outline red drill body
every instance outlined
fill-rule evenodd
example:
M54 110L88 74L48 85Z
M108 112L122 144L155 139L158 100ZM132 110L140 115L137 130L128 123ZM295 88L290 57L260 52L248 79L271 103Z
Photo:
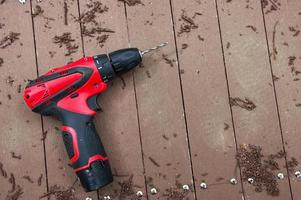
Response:
M100 108L97 103L97 96L107 88L107 82L111 80L117 75L125 72L137 66L142 61L141 52L135 48L129 48L116 51L107 55L100 55L92 57L86 57L61 67L55 68L49 71L45 74L30 82L25 89L24 94L24 99L27 105L35 112L49 116L53 116L62 121L63 125L62 130L64 143L66 147L70 162L86 191L96 190L108 184L113 181L112 175L108 159L93 122L93 117Z

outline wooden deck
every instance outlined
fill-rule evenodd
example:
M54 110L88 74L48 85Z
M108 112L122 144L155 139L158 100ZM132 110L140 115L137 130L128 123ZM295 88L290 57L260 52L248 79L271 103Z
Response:
M16 0L0 0L0 135L0 199L7 200L48 198L53 199L103 199L108 194L112 199L187 200L266 200L273 199L286 200L301 199L301 178L294 174L301 169L300 124L301 108L301 85L299 80L301 69L301 0L140 0L87 0L29 0L23 5ZM32 79L54 67L59 66L86 55L96 55L127 47L150 48L162 42L168 42L169 46L146 57L142 66L109 84L109 90L98 99L103 111L96 115L95 122L109 157L115 178L114 183L96 192L85 194L69 164L59 129L61 123L49 117L42 117L30 111L23 102L22 93L28 79ZM72 40L61 46L53 42L55 36L59 36L69 32ZM144 192L142 198L135 196L138 191ZM200 187L201 183L207 183L207 189ZM184 185L190 186L188 191L183 190ZM248 155L241 152L252 150ZM229 183L234 177L236 184ZM60 193L67 198L59 198ZM250 185L251 177L255 182Z

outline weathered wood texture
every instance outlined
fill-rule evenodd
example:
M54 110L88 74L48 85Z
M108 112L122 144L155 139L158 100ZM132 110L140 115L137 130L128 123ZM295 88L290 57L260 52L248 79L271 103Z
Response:
M114 175L115 182L99 191L100 199L105 195L110 195L111 198L122 199L131 199L136 198L136 192L141 191L146 195L144 173L137 115L133 77L133 73L128 73L121 77L117 77L113 82L109 84L107 91L98 98L99 105L102 107L103 112L99 112L95 118L96 126L104 145L109 158ZM87 56L109 53L115 50L128 47L128 38L124 3L120 2L107 0L102 2L102 13L96 13L95 22L88 21L88 22L83 21L82 26L82 30L90 30L94 27L103 28L103 32L90 35L83 33L84 47L84 51ZM91 1L80 1L80 7L81 15L84 16L93 9ZM102 43L100 42L102 37L109 37ZM129 190L125 190L125 185L130 185Z
M177 0L171 1L173 6L174 21L176 29L176 38L179 60L180 71L182 82L186 112L189 137L191 142L191 151L193 168L198 199L219 199L222 195L224 199L240 199L242 195L239 169L237 169L235 155L236 147L228 98L227 82L226 78L220 39L216 6L214 1L188 1ZM199 187L200 183L204 181L208 184L208 189L204 190ZM231 178L235 178L240 184L232 185L229 182ZM188 25L192 29L188 32L183 32L183 27Z
M78 6L76 1L66 1L62 0L58 1L43 1L42 2L32 1L33 16L35 36L38 67L39 74L42 74L54 67L62 66L71 61L83 57L82 48L80 26L77 20L79 15L78 10ZM67 189L72 186L76 179L76 176L74 170L68 166L69 161L61 135L61 124L62 123L51 117L43 117L43 124L44 132L47 133L45 137L46 155L49 188L50 188L56 185L63 189ZM74 40L69 43L78 47L74 49L74 52L68 51L67 44L56 44L54 37L63 35L64 34L70 34L70 39ZM86 194L78 181L75 185L75 198L83 199L87 196L97 198L96 192ZM67 5L67 26L65 23L64 1ZM40 7L42 11L38 11Z
M232 98L248 99L255 104L256 108L248 110L234 105L232 107L235 131L238 144L250 144L262 146L262 151L265 155L274 154L283 149L281 134L277 112L277 107L272 82L272 75L270 69L265 33L260 1L248 1L244 2L232 1L224 1L218 0L217 3L224 50L225 62L227 71L230 94ZM254 191L254 187L248 183L244 185L246 198L255 199L291 199L288 178L278 182L280 191L280 195L276 197L269 195L264 191L260 193ZM280 171L286 174L285 163L285 158L280 158L279 163Z
M284 141L286 150L293 196L296 199L300 198L300 180L296 178L294 174L296 170L300 170L300 164L295 167L292 161L294 157L300 163L301 155L299 142L301 138L299 131L301 127L300 122L300 118L301 110L299 106L301 105L300 85L301 57L300 37L301 17L301 1L287 1L282 1L276 4L275 10L271 10L272 4L269 2L263 3L263 9L268 42L273 74L274 74L274 81L277 97L280 117Z
M27 83L28 79L36 78L37 75L36 70L35 53L34 49L32 23L30 12L30 5L19 6L18 1L10 1L0 6L0 11L1 15L0 20L0 35L1 39L0 52L1 61L0 72L1 81L0 86L0 113L0 130L1 136L0 145L1 149L0 154L0 166L1 170L0 175L0 199L11 199L17 196L23 199L38 199L46 190L46 182L43 146L41 120L40 116L33 113L26 106L22 98L21 92ZM11 41L2 42L5 37L10 35ZM38 179L42 176L41 183L39 186ZM14 38L10 33L17 33Z
M160 191L158 194L149 196L149 199L171 199L173 195L178 196L184 196L190 199L194 199L194 194L191 192L183 192L182 185L187 183L193 190L191 168L184 117L183 102L181 94L179 77L174 42L173 27L171 19L170 1L143 1L143 5L130 6L126 6L129 37L131 46L146 49L154 46L163 42L169 42L169 45L162 50L146 56L143 60L143 66L135 71L134 77L136 90L137 104L145 166L145 170L148 192L153 187ZM163 57L167 58L164 61ZM168 65L167 60L170 60Z
M96 200L108 195L114 199L137 199L136 192L143 191L143 199L209 199L298 199L300 195L300 180L294 176L295 171L300 169L300 164L287 169L284 165L293 163L291 158L301 159L299 144L300 87L300 35L301 3L296 0L233 1L229 0L143 0L132 6L129 1L115 0L71 0L27 1L23 6L17 1L0 1L0 41L11 32L20 33L17 40L5 48L0 44L0 70L1 74L0 91L0 131L1 135L0 148L0 199L6 199L22 187L21 199L37 199L55 185L65 189L70 188L76 179L75 173L68 165L67 155L60 133L61 123L49 117L42 117L31 112L23 102L21 93L28 79L32 79L54 67L61 66L84 55L91 56L127 47L137 47L144 50L163 42L170 42L167 47L145 56L140 67L109 84L108 90L100 96L99 103L104 111L95 115L95 123L110 160L115 180L112 184L95 192L86 194L78 181L75 185L75 198L84 199L89 196ZM284 172L284 180L277 180L281 194L276 197L256 192L254 186L241 181L241 172L235 161L236 147L247 144L259 145L265 156L284 150L288 154L277 161L280 168L272 173ZM64 35L70 42L56 43L54 37ZM11 173L15 174L16 190L11 193L12 188ZM209 185L205 191L199 187L203 180ZM230 178L237 178L238 184L232 186L229 182ZM185 193L182 188L187 183L191 190ZM150 195L151 188L157 188L158 194ZM41 185L37 181L42 174ZM244 100L234 104L237 99Z

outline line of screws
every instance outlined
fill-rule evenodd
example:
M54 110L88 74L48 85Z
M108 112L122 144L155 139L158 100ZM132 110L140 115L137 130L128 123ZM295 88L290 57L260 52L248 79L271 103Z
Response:
M200 183L200 188L206 190L208 186L207 185L204 181ZM238 182L236 178L232 178L229 181L232 185L236 185ZM150 192L152 195L156 195L158 192L156 188L151 188ZM295 177L300 178L301 178L301 171L299 170L294 173ZM281 173L281 172L277 174L278 179L282 180L285 177L283 173ZM183 190L185 191L189 191L190 189L189 185L185 184L182 187ZM255 180L251 177L247 179L247 180L249 184L253 184ZM141 197L143 196L143 192L141 191L137 191L136 195L137 197ZM111 197L108 195L103 197L104 200L111 200ZM86 200L92 200L92 198L90 197L86 197Z

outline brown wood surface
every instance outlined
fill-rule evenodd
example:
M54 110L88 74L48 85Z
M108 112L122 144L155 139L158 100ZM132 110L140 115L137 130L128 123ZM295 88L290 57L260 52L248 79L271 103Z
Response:
M172 1L175 27L176 27L176 38L182 82L186 112L189 136L191 143L191 147L192 161L195 181L197 188L197 195L198 199L219 199L222 195L224 199L242 199L241 183L239 170L236 165L236 161L235 157L236 147L228 98L227 82L226 78L220 39L216 6L214 1L202 1L202 2L177 0ZM199 28L193 29L188 33L181 33L181 26L189 24L185 17L192 19L195 24ZM203 190L199 186L203 180L208 184L208 190ZM234 185L230 184L232 177L237 180L238 184ZM184 47L187 43L187 48Z
M113 82L109 83L108 90L98 98L99 105L102 107L103 112L99 112L95 118L96 126L107 152L114 175L114 183L98 191L101 199L104 195L108 195L113 199L135 199L137 191L142 191L144 195L142 199L146 198L145 182L141 148L137 115L134 86L133 85L133 75L131 72L122 76L122 79L117 77ZM105 12L96 14L96 22L102 25L97 25L99 27L110 29L115 33L105 33L95 34L94 37L83 35L84 45L84 51L86 56L90 56L109 53L115 50L129 47L124 3L115 1L108 0L106 1L101 1L103 8L107 7L109 9ZM80 1L80 5L81 15L93 9L88 7L91 1L87 0L85 1ZM100 37L108 34L108 38L104 45L98 43L97 37ZM95 26L95 24L90 22L81 24L88 29ZM133 186L124 192L124 187L128 182Z
M53 1L41 1L43 2L32 1L33 12L34 16L39 5L44 12L42 14L38 15L33 18L34 22L37 58L39 74L43 74L52 68L62 66L73 59L74 60L81 58L83 54L82 51L82 47L80 31L80 24L75 20L79 17L77 1L67 1L68 15L68 25L65 25L64 12L64 0L57 1L51 0ZM43 117L43 122L44 132L48 132L45 139L46 147L46 157L49 188L56 185L63 189L67 189L72 186L76 179L77 178L73 169L68 166L69 161L61 135L61 124L62 123L51 117ZM60 36L64 33L71 33L71 38L75 40L72 44L78 45L77 51L69 56L65 56L67 50L65 46L59 47L59 44L54 44L53 39L56 36ZM93 199L97 199L97 193L93 192L86 194L78 180L75 186L75 198L83 199L88 196L92 197Z
M115 179L113 183L97 192L85 193L79 182L75 184L75 198L84 199L89 196L94 200L101 199L107 194L114 199L137 199L136 192L141 190L144 194L143 199L177 200L184 199L254 199L258 200L279 199L300 199L300 180L294 176L294 172L300 169L300 164L292 168L289 176L285 165L290 163L293 157L300 162L299 134L300 124L300 71L301 3L296 0L277 0L251 1L217 0L213 1L199 0L141 0L141 4L131 5L120 0L71 0L28 1L23 5L16 0L0 1L0 40L11 32L20 33L19 39L6 48L0 48L0 57L4 62L0 68L1 75L0 90L0 131L1 135L0 148L0 199L8 199L12 185L9 179L13 172L17 189L20 185L23 193L19 199L37 199L55 185L67 190L77 178L74 172L68 165L67 155L60 133L61 123L50 117L41 117L28 109L22 98L22 92L29 79L33 79L54 67L61 66L84 55L91 56L109 52L126 47L137 47L144 50L163 42L170 42L167 47L145 56L140 67L109 84L108 90L97 99L103 110L95 116L96 126L108 154ZM281 169L273 173L283 172L286 177L278 181L281 194L277 197L268 196L265 191L257 193L252 185L241 181L240 172L235 159L236 147L242 144L261 145L264 155L274 154L282 150L286 150L287 156L277 161ZM69 32L73 40L70 44L79 46L73 54L66 56L67 50L65 46L61 47L53 42L53 38ZM96 20L80 24L79 16L94 8L94 2L101 2L102 11L94 16ZM256 104L256 109L250 111L239 107L229 105L229 98L237 98L243 99L247 98ZM83 31L84 26L88 28L97 27L106 28L102 32L87 36ZM179 33L183 24L193 27L189 33ZM208 189L202 190L199 185L204 180L208 185ZM189 184L191 191L183 192L183 184ZM237 178L238 184L232 185L228 182L232 178ZM43 12L35 16L37 6L41 6ZM159 194L153 195L149 194L152 188L156 188ZM67 6L67 26L64 11L65 2ZM12 151L18 158L20 154L21 159L13 158ZM40 187L37 180L42 174ZM46 138L43 144L43 131Z
M177 63L176 59L173 30L171 19L170 5L169 1L158 1L143 1L143 5L130 6L126 5L128 28L130 41L130 45L142 49L147 49L163 42L169 42L168 46L161 50L145 56L143 60L143 67L136 70L134 75L141 135L143 152L145 164L145 170L148 192L153 187L160 191L157 195L150 195L148 199L172 199L172 196L187 196L184 198L194 199L194 194L190 191L183 194L182 184L188 184L193 191L189 149L188 151L187 135L185 127L184 114ZM163 52L172 61L172 65L167 63L162 57Z
M217 3L224 50L225 62L228 78L230 92L230 96L234 98L238 97L242 99L248 98L256 105L255 109L251 111L235 106L232 107L236 135L238 144L251 144L261 146L264 155L275 154L283 149L277 111L277 107L272 82L272 77L269 64L269 60L265 37L265 33L260 1L247 1L243 3L236 1L224 1L218 0ZM267 195L265 191L258 193L254 191L254 187L248 183L244 184L246 198L253 199L291 199L288 179L279 181L280 195L276 197ZM280 171L286 174L285 161L283 157L279 162Z
M269 13L271 6L271 2L268 2L268 5L264 7L264 13L267 36L273 73L275 77L274 82L276 90L280 117L287 156L288 161L290 162L293 156L299 163L301 159L300 146L298 143L301 137L299 131L301 127L300 122L301 109L297 106L301 103L300 86L300 76L297 71L301 71L300 65L301 61L300 34L299 34L301 26L300 20L301 20L301 1L280 1L281 4L277 4L277 9ZM292 191L294 199L299 199L301 194L300 187L300 179L296 178L294 174L295 170L300 170L300 164L290 170L290 172ZM295 61L289 62L290 59ZM275 48L277 53L274 53Z
M1 123L0 128L1 137L0 144L1 149L0 154L1 161L0 184L0 199L12 199L19 192L21 195L19 199L38 199L46 190L46 179L44 161L44 153L43 146L41 121L40 116L33 113L27 107L24 102L21 94L26 84L28 79L33 79L37 77L33 38L33 34L29 4L22 6L16 1L10 1L0 6L0 22L3 26L0 30L0 35L1 39L10 34L10 32L19 33L19 40L15 40L12 45L2 48L5 45L1 45L0 52L0 56L3 60L3 64L0 68L1 79L0 88L0 113L1 111L0 120ZM13 175L15 180L15 188L13 188L12 180L11 175ZM39 187L38 180L41 174L43 178ZM14 159L11 153L15 154ZM30 182L25 178L30 178Z

